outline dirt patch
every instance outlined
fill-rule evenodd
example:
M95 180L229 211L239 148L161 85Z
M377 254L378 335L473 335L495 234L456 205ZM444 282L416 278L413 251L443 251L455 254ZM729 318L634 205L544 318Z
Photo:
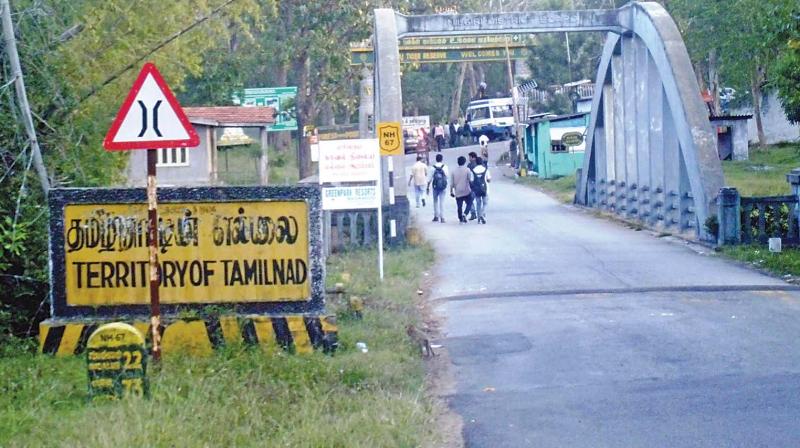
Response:
M463 433L463 422L461 416L453 411L447 404L447 397L455 393L456 388L455 381L450 368L451 364L447 348L443 346L434 348L436 356L427 358L425 363L426 373L426 390L433 406L436 419L432 423L438 436L433 446L445 448L460 448L464 446ZM444 318L434 312L430 294L432 287L437 279L429 272L421 283L418 306L426 331L431 338L431 343L437 346L444 337L442 333Z

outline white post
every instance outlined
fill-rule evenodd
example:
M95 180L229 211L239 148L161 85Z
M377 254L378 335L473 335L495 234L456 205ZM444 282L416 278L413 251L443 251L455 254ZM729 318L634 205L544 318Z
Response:
M379 276L381 283L384 279L383 242L383 217L382 208L383 202L380 197L377 206L378 232L378 258ZM375 140L376 144L375 148L378 153L379 163L377 164L378 168L377 187L377 193L379 197L382 193L382 165L380 162L381 157L379 151L377 140ZM388 160L392 160L390 156Z

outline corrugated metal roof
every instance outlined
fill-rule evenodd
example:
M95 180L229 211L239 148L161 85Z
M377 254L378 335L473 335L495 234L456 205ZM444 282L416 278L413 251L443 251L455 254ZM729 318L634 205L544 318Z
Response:
M214 106L212 107L185 107L184 111L191 122L198 124L203 124L219 126L267 126L275 123L275 118L276 112L274 108L257 106Z

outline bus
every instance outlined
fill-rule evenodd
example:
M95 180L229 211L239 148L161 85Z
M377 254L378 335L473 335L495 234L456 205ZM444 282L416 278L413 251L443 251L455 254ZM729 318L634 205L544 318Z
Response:
M513 99L510 97L495 98L475 100L470 102L467 106L465 115L467 128L471 136L476 138L481 135L485 135L491 139L507 139L511 136L514 123L513 104ZM519 108L524 102L520 101Z

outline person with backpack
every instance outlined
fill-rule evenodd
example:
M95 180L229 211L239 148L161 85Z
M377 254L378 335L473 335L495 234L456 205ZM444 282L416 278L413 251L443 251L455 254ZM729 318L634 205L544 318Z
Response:
M471 199L470 206L466 212L465 210L465 214L469 214L469 220L472 221L477 219L477 215L475 207L475 196L473 191L471 194ZM471 171L477 166L477 162L478 156L476 152L473 151L468 153L468 162L467 166Z
M479 224L486 224L486 210L488 203L488 183L492 180L489 171L481 157L478 157L476 161L476 166L471 170L472 178L470 186L472 191L475 196L475 200Z
M460 155L457 160L458 165L453 171L451 178L451 196L456 199L458 218L460 223L468 223L464 211L464 204L468 213L471 206L471 186L473 174L471 170L466 165L466 158Z
M433 165L430 171L430 178L427 187L427 192L430 193L432 186L433 192L433 203L434 215L433 222L439 222L444 223L445 221L443 214L443 202L445 194L447 190L449 173L447 167L443 162L443 154L436 154L436 161Z

